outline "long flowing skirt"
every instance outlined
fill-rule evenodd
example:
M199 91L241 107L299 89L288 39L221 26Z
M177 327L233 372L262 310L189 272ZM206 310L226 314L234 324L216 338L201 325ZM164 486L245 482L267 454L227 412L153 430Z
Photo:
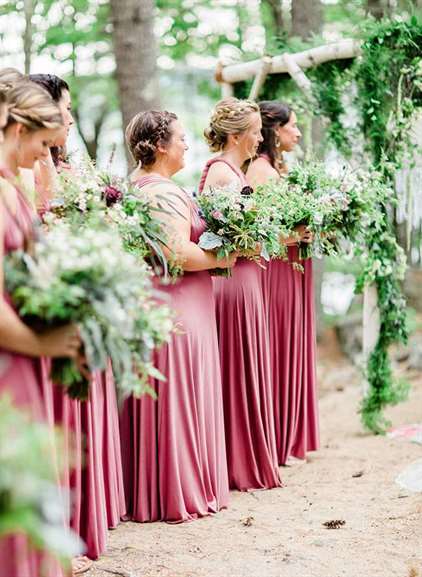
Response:
M228 486L219 359L211 280L207 272L186 273L180 282L163 290L177 315L178 327L170 342L155 353L155 365L166 378L165 382L152 382L158 396L156 400L147 395L139 399L130 398L126 401L121 420L122 438L128 517L139 522L161 520L172 522L181 522L216 512L228 504Z
M43 390L47 387L42 382L42 373L39 360L0 350L0 396L5 395L9 396L15 406L28 412L34 420L48 422L48 413L51 409L51 397L44 403ZM25 535L15 534L0 539L0 577L37 577L41 575L48 577L61 577L63 573L57 562L47 553L36 551L31 545ZM51 460L55 461L54 446L52 442Z
M316 351L314 297L311 260L301 261L304 272L295 269L292 264L298 261L298 248L289 246L289 261L275 260L268 265L263 284L268 317L270 341L271 370L274 405L274 422L276 434L277 450L279 464L285 464L289 456L305 458L307 452L317 450L319 446L319 435L316 378L315 351Z
M71 491L71 509L70 524L73 530L80 535L86 544L88 557L95 559L105 551L107 542L107 528L115 528L125 513L125 507L118 410L115 389L111 367L107 367L107 371L94 373L90 388L90 393L88 401L71 400L60 385L55 385L55 400L54 411L56 422L64 429L66 453L63 457L65 464L64 486Z
M215 299L222 378L227 454L230 487L242 490L277 487L281 484L278 472L273 417L269 356L268 334L262 290L262 271L256 263L241 258L233 269L231 278L214 277L213 282Z

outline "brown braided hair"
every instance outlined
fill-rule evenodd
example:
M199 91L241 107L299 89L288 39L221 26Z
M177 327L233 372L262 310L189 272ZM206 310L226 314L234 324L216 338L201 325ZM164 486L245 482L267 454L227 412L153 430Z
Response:
M248 100L241 100L231 97L219 101L212 112L209 125L204 131L204 135L211 151L216 152L223 150L226 145L229 134L239 134L247 130L251 125L251 113L259 113L259 107L254 101Z
M159 146L165 145L169 143L173 133L171 125L178 118L173 112L152 110L139 113L132 118L127 127L125 132L126 142L133 158L136 163L141 163L142 167L154 165L156 159L156 154Z

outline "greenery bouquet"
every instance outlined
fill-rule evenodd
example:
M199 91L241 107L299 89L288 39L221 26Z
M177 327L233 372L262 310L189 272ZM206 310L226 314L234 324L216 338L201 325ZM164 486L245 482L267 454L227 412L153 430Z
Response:
M169 247L168 236L165 232L159 218L160 212L167 212L170 208L168 199L160 199L157 205L153 204L148 196L138 187L127 180L121 180L119 184L115 182L107 184L105 191L105 197L108 207L107 214L109 219L115 226L123 242L124 248L130 253L143 260L146 259L153 269L155 274L167 281L178 277L183 271L177 265L176 258L167 260L163 250L163 246ZM117 202L110 202L110 197L112 200L118 196Z
M91 226L106 223L115 228L122 239L125 250L142 260L146 259L153 268L155 273L167 280L170 276L177 277L180 271L173 262L168 263L161 246L167 245L167 240L158 216L159 212L166 209L161 205L155 207L148 197L137 187L126 179L117 177L106 172L98 171L90 159L85 158L78 165L77 169L60 174L58 197L52 204L50 211L43 215L44 222L48 225L53 225L60 219L75 228Z
M104 176L96 168L93 162L87 157L82 157L78 162L77 167L63 170L59 175L57 185L56 198L51 201L49 210L43 216L44 222L48 225L54 224L58 220L64 220L70 224L79 226L88 224L90 220L103 220L106 206L105 200L107 181Z
M249 186L242 189L235 185L224 187L214 187L206 190L197 199L204 218L207 224L207 230L200 236L199 245L203 250L215 250L218 258L223 258L235 252L259 262L262 258L267 261L273 256L279 255L285 250L280 241L280 227L278 223L276 209L265 195L257 196ZM223 272L226 276L230 274L228 270Z
M59 223L48 232L42 240L36 243L32 255L19 251L10 254L6 260L5 275L7 289L19 313L27 324L41 330L70 323L78 324L83 343L84 353L90 371L105 369L110 357L116 383L121 393L139 395L146 390L149 375L159 377L150 360L154 347L168 339L172 328L171 313L165 305L158 308L152 286L149 268L124 251L119 236L112 230L84 228L75 233L64 223ZM72 359L54 359L52 363L52 379L66 387L69 395L76 398L87 399L90 384Z
M52 447L52 430L46 425L32 421L24 411L14 408L7 397L3 396L0 400L0 539L9 535L18 533L26 535L34 547L47 551L69 565L71 558L81 553L84 548L83 542L62 523L65 517L63 498L63 488L59 489L56 483L56 469L50 456ZM61 440L60 435L55 435L55 442L60 444Z
M329 175L323 163L313 162L296 165L286 177L259 187L255 193L259 196L269 197L273 205L277 207L277 220L285 235L293 236L298 225L305 225L313 234L313 242L309 244L300 244L300 259L325 254L344 254L345 250L353 244L353 250L360 254L364 253L368 238L368 231L378 227L383 220L387 206L393 198L393 192L377 172L359 170L353 171L345 169L339 176Z

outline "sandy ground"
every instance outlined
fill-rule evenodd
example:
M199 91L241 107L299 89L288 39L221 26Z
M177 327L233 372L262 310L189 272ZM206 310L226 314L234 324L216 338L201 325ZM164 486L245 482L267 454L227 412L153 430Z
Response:
M326 342L319 359L321 435L321 450L311 456L306 464L280 469L286 487L276 490L246 493L232 492L230 508L214 516L181 525L124 523L110 533L108 551L86 575L90 577L156 577L422 577L422 494L409 493L395 483L396 476L411 462L422 458L422 445L364 434L356 413L360 392L357 373L335 349L335 344ZM422 421L422 375L410 374L414 386L409 400L387 413L395 426ZM344 520L346 524L337 530L329 530L322 524L330 520Z

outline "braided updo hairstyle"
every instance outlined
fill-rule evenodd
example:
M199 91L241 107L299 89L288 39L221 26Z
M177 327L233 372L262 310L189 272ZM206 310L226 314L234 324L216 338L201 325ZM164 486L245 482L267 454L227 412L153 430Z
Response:
M23 125L30 131L35 131L41 129L55 129L60 128L63 124L62 115L58 106L44 89L34 83L27 80L24 80L17 83L7 91L8 119L5 130L15 123L19 123Z
M259 103L259 107L262 121L262 132L263 140L260 144L258 149L257 154L265 154L269 157L272 167L279 169L283 169L284 163L281 149L277 151L276 128L284 125L288 123L292 113L292 109L286 104L282 102L274 100L275 101L263 101Z
M13 87L16 83L21 81L27 78L23 74L16 69L11 67L10 67L0 69L0 88L4 91L9 89Z
M227 143L229 134L239 134L247 130L251 124L251 113L259 113L259 107L255 102L248 100L241 100L231 97L219 101L215 107L212 114L209 125L204 131L204 135L211 151L216 152L223 150Z
M142 167L152 166L156 161L156 155L159 146L164 146L169 143L173 134L171 126L173 122L177 120L177 116L173 112L152 110L139 113L132 118L127 127L125 132L126 142L133 158L136 163L140 163Z

